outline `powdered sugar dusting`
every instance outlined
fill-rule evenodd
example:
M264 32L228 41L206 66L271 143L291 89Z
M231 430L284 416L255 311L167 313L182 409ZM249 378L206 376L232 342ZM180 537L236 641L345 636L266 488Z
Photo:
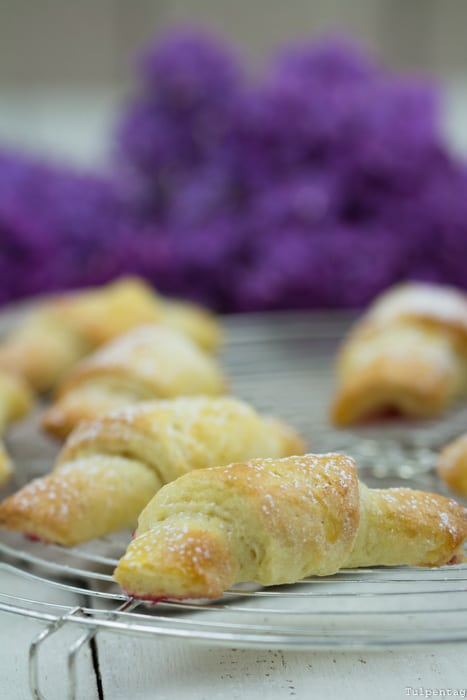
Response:
M400 515L408 514L415 521L430 518L432 523L431 527L434 535L437 531L446 531L455 539L461 532L462 525L460 515L462 507L453 500L439 495L426 492L415 491L405 488L395 488L377 492L378 496L388 503ZM464 522L463 530L467 533L467 526ZM466 511L466 523L467 521L467 509Z
M324 455L306 455L279 459L267 458L194 472L163 490L148 507L148 514L142 516L136 540L129 549L128 561L134 563L148 534L153 531L155 538L162 527L164 531L163 544L158 540L157 548L183 556L191 542L191 530L185 531L181 523L188 522L192 526L224 533L235 549L243 542L248 543L244 560L249 571L251 553L256 551L258 576L269 579L272 570L287 570L286 577L295 566L297 579L315 569L319 572L335 571L353 542L356 532L356 516L358 509L358 493L355 462L344 455L331 453ZM198 562L198 553L190 550L194 567Z
M61 520L69 520L73 524L71 514L75 517L82 511L81 502L89 497L85 484L96 486L97 482L105 483L105 488L102 492L103 503L107 503L107 499L112 500L116 485L120 481L129 461L125 458L103 455L97 455L90 458L79 459L64 465L57 469L48 476L36 479L29 483L13 496L17 508L30 518L37 519L39 524L43 518L49 523Z
M397 288L383 296L375 305L367 316L384 322L406 316L417 316L459 326L467 333L467 296L462 292L451 287L418 283L412 283Z

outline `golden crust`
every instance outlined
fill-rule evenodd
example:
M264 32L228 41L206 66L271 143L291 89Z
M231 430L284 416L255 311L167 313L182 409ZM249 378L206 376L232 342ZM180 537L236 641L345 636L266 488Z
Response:
M13 471L11 461L6 451L2 441L0 439L0 487L4 485L8 481L11 476Z
M376 298L360 325L360 331L372 333L372 326L385 326L394 322L402 321L413 321L420 322L429 327L449 332L455 336L462 345L467 348L467 293L453 287L428 283L414 282L396 285Z
M280 421L261 416L247 403L232 397L213 398L203 397L180 397L175 399L148 402L115 410L95 421L81 425L70 435L58 459L58 465L89 454L124 454L147 464L157 471L164 484L191 470L267 455L280 457L305 452L305 442L292 428Z
M267 585L290 583L309 575L329 575L344 567L399 564L438 566L451 561L458 553L467 536L467 509L441 496L405 489L371 490L358 483L354 460L343 455L329 454L286 458L281 460L259 460L189 473L161 489L141 513L136 534L114 572L115 579L127 591L136 597L151 599L199 597L206 598L218 597L235 583L252 580Z
M437 465L437 474L454 492L467 497L467 434L465 434L450 443L441 451Z
M338 386L332 409L332 421L338 425L349 425L390 410L395 410L402 415L424 418L437 415L467 390L467 295L452 289L422 284L408 284L393 288L376 300L365 316L356 325L343 345L338 358Z
M43 540L70 546L114 531L133 527L135 523L135 513L140 511L160 485L156 475L143 464L120 457L110 456L104 458L97 456L73 462L45 477L35 479L5 501L0 507L0 524ZM119 509L112 507L115 500L119 501ZM127 486L131 480L131 489Z
M77 365L58 388L56 402L43 414L42 427L57 438L65 438L77 424L85 420L92 420L113 409L133 403L160 398L170 398L182 395L220 395L225 393L227 382L216 361L198 348L189 338L174 330L160 325L149 325L136 328L105 346Z
M32 395L28 388L20 378L8 374L0 371L0 435L10 422L20 419L29 411L32 404ZM0 487L8 480L12 473L12 464L2 443L0 441Z
M37 307L19 328L14 330L0 348L0 367L21 375L37 391L46 391L53 387L73 365L94 349L133 328L148 323L177 326L203 348L216 349L220 340L219 326L212 314L193 305L164 299L142 280L131 276L98 288L55 296Z
M218 598L238 577L238 564L235 554L229 547L221 532L209 527L209 523L202 523L202 531L197 520L183 522L183 526L188 527L186 535L172 528L172 524L163 524L156 530L149 530L141 534L132 543L127 556L122 558L115 573L116 579L125 590L133 596L157 601L162 598ZM159 583L161 571L163 575L163 585ZM165 546L161 546L162 540Z
M76 330L90 348L95 348L117 337L130 329L144 324L161 322L164 311L158 297L147 283L137 278L127 277L105 286L64 295L49 302L48 311L57 321Z
M33 399L32 394L27 385L19 377L0 371L0 430L3 430L4 427L11 422L19 419L28 413L32 405Z
M292 582L314 572L322 576L334 573L342 560L351 550L358 528L358 485L354 461L342 455L308 455L280 460L258 460L190 473L163 488L141 514L135 538L117 567L115 577L122 587L138 597L162 598L169 597L217 597L237 581L254 580L267 585Z
M459 553L467 536L467 508L438 494L416 491L408 488L370 489L361 484L359 533L350 557L345 563L346 567L406 565L419 566L440 566L446 564Z
M338 425L347 425L392 409L403 415L413 417L427 417L439 415L464 389L463 364L447 339L431 330L399 324L391 326L364 340L351 340L341 354L340 363L341 383L334 401L332 412L333 422Z
M0 368L18 374L36 391L48 391L65 373L72 366L91 349L85 341L69 327L54 319L45 308L32 314L25 320L24 324L13 331L0 347Z
M282 456L305 446L300 438L287 425L260 416L244 402L231 398L210 399L205 397L185 398L149 402L114 411L98 420L80 425L70 436L51 475L37 480L14 494L0 505L0 525L63 544L85 541L115 530L135 525L138 514L160 486L191 470L264 455ZM64 510L58 507L59 502L68 504Z
M220 325L212 313L200 306L195 304L183 301L165 299L162 301L163 313L163 323L169 327L182 333L190 338L201 348L206 351L211 352L216 351L222 343L222 334Z

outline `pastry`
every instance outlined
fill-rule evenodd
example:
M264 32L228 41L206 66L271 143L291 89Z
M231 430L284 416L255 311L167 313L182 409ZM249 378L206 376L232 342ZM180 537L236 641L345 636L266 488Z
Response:
M345 342L338 359L338 386L332 410L334 424L345 426L396 411L397 415L425 418L438 415L451 403L467 391L467 295L453 288L419 283L409 283L391 289L376 300L364 317L357 323Z
M292 429L278 420L260 416L247 403L231 398L183 398L150 402L116 410L93 422L81 424L70 436L52 473L27 485L0 504L0 525L60 544L71 545L104 535L115 530L134 527L141 510L162 485L193 469L266 455L278 457L305 451L303 441Z
M0 371L0 435L2 434L9 423L23 417L30 409L32 402L32 397L28 388L21 379ZM12 464L4 447L0 439L0 486L6 482L12 473Z
M148 323L159 323L175 327L188 335L203 348L211 350L218 346L220 337L219 326L210 313L192 304L166 300L155 292L144 282L136 278L124 278L100 288L61 295L39 304L18 328L14 329L0 347L0 369L12 370L26 379L31 386L38 391L49 391L74 364L94 349L134 327Z
M441 451L437 465L437 472L439 477L454 491L461 495L467 497L467 433L466 433L450 443Z
M0 487L4 485L4 483L8 481L12 473L12 466L11 461L8 454L2 441L0 439Z
M294 582L310 575L328 576L342 568L397 565L440 566L456 559L467 536L467 509L441 496L405 489L372 490L358 482L355 462L349 457L337 454L311 455L281 459L260 459L188 473L161 489L141 513L137 532L114 572L115 580L134 597L156 600L166 598L216 598L237 582L254 581L267 586Z
M215 360L196 346L188 337L170 328L160 325L148 325L134 329L106 345L76 365L58 388L56 400L43 416L42 425L46 431L58 438L65 438L78 423L84 420L91 420L115 408L137 402L160 398L171 398L183 395L220 395L226 392L226 380Z

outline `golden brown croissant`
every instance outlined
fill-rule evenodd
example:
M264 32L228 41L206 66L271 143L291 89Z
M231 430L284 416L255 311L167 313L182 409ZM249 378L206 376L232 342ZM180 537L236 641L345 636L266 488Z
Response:
M32 402L32 397L28 388L21 379L0 371L0 436L9 423L22 417L27 413L31 406ZM12 464L0 439L0 486L7 481L12 471Z
M0 505L0 525L58 543L70 545L97 537L116 530L134 527L140 511L162 485L193 469L266 455L279 457L304 451L304 444L296 433L280 421L260 416L247 404L236 399L196 397L150 402L116 410L96 421L82 424L70 437L59 457L55 470L49 475L31 482Z
M195 342L205 349L214 349L219 343L220 334L218 324L208 312L192 304L166 300L153 291L151 287L138 278L123 278L111 284L98 288L57 296L39 305L9 337L0 348L0 368L14 371L24 377L32 387L39 391L49 390L78 361L94 349L132 328L148 323L160 323L174 327L192 337Z
M118 338L78 364L67 376L58 389L57 399L43 416L42 425L46 431L58 438L65 438L78 423L84 420L91 420L113 409L133 403L161 398L171 398L184 395L220 395L226 392L226 379L214 359L198 348L189 338L174 330L160 325L139 327Z
M466 433L450 443L441 451L437 465L437 472L439 477L454 491L462 495L467 497L467 433Z
M185 475L161 489L141 513L135 537L118 565L114 575L119 584L132 595L145 599L218 597L237 582L254 581L266 585L291 583L310 575L329 576L342 567L404 565L438 566L449 562L459 551L467 535L467 509L441 496L405 489L372 490L358 483L355 462L345 455L328 454L261 460L202 470Z
M467 391L467 295L452 288L419 283L410 283L393 288L378 298L367 313L351 332L340 353L338 361L338 387L332 411L333 421L338 425L348 425L394 410L399 414L421 418L438 415L454 400Z

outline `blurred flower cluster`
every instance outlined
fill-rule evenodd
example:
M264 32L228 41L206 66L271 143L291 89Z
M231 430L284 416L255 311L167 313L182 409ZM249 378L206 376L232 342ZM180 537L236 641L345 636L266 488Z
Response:
M148 48L139 67L139 90L122 115L116 137L115 174L112 182L95 175L80 175L8 155L0 158L0 293L5 299L39 291L100 282L125 271L143 274L165 292L189 296L220 310L244 310L360 306L389 284L411 277L467 286L467 170L444 146L440 131L436 89L424 81L394 75L347 41L326 40L293 46L277 55L262 76L247 76L236 56L222 43L200 33L178 31Z
M53 166L17 153L2 151L0 155L0 301L64 288L83 286L110 279L123 269L121 262L122 255L120 243L124 242L120 234L121 224L120 210L112 184L96 175L73 172L65 167Z

